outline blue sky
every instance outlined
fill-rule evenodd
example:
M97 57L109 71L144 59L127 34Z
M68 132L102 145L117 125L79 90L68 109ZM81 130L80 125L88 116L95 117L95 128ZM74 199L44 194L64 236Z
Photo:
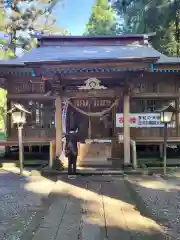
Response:
M62 0L62 2L58 3L55 7L54 12L53 10L53 15L56 19L56 22L57 26L62 27L68 30L68 32L72 34L73 35L81 35L85 30L85 26L88 21L90 14L91 14L92 6L95 1L96 0Z

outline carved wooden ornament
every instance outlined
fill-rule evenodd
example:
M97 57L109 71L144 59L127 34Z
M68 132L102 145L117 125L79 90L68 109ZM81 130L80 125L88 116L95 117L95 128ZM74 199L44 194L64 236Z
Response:
M96 78L89 78L89 79L85 81L85 86L80 86L78 87L80 90L84 90L99 89L107 89L107 87L100 85L100 83L101 81Z

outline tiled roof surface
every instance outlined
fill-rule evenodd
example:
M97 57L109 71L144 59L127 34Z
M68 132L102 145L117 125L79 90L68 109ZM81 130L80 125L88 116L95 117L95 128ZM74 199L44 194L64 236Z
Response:
M164 63L168 63L166 64L171 63L180 63L180 58L176 57L169 57L163 54L160 54L160 58L158 59L157 63L161 63L159 64Z
M160 53L154 49L149 47L145 45L116 45L112 46L108 45L109 46L52 46L36 48L25 54L22 57L7 61L0 61L0 64L17 64L17 65L26 63L30 62L34 63L37 62L56 61L63 62L67 61L94 60L104 60L117 59L121 60L148 58L160 58Z

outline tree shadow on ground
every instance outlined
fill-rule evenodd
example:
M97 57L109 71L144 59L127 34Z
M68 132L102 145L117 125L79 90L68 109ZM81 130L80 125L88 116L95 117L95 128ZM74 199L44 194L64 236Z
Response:
M35 234L36 238L33 239L42 239L39 237L45 236L49 239L55 240L60 239L74 240L83 239L89 240L94 239L98 239L102 240L107 239L123 239L128 240L133 239L137 240L146 239L148 240L153 239L164 239L164 236L161 231L160 227L156 226L150 219L145 218L141 218L140 214L134 209L135 203L132 197L122 179L112 180L112 177L107 178L99 177L77 177L77 179L73 180L68 179L67 176L61 176L57 184L57 188L53 192L51 196L51 205L49 209L49 213L43 218L39 227ZM28 238L31 239L30 231L25 233L23 240ZM50 230L53 226L56 228L54 234ZM58 222L53 223L55 218ZM52 217L54 213L56 216Z
M165 180L161 178L152 176L140 176L138 177L130 177L126 183L131 193L137 204L137 207L143 215L152 219L156 221L164 229L167 234L171 236L170 240L171 239L178 239L179 235L179 217L180 219L179 210L179 206L180 184L180 179L176 178L170 178Z
M53 181L40 177L20 177L16 174L11 173L11 180L14 184L12 187L15 200L15 204L20 203L21 207L18 211L14 211L11 215L11 219L14 219L15 224L8 223L10 226L2 239L13 239L9 236L17 236L22 240L49 239L56 240L61 239L65 240L76 239L80 240L103 239L133 239L137 240L144 239L163 239L164 237L160 229L155 227L153 223L148 226L150 218L137 219L139 214L135 213L136 207L136 202L131 193L125 184L122 177L101 176L91 177L83 177L79 176L74 180L67 179L67 175L59 176L59 181L55 184L56 178L52 178ZM53 189L49 197L46 191L48 187L47 182L49 181L58 186L58 188ZM44 238L33 238L35 231L35 236L44 234ZM0 210L0 216L3 222L3 215ZM2 177L6 183L5 173ZM3 183L0 189L4 192ZM7 191L4 195L12 194ZM9 202L8 208L11 204L12 198ZM45 220L48 222L43 226ZM9 216L8 221L11 221ZM51 234L50 238L47 237Z
M0 233L0 239L18 239L23 233L27 227L31 222L38 214L43 215L44 210L47 209L47 198L52 189L54 182L51 180L40 177L23 176L19 176L19 174L6 170L1 169L0 172Z

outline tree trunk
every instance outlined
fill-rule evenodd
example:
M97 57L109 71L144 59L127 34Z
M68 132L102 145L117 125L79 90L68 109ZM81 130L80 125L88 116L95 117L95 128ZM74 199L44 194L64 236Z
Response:
M176 35L175 33L176 37L177 47L176 53L177 51L177 57L179 57L180 47L180 15L179 4L177 0L175 1L176 7L176 16L175 27Z
M8 45L9 49L10 50L11 50L14 56L16 56L15 52L16 54L16 46L15 42L16 36L16 32L14 31L11 33L10 34L9 39L10 37L9 42L9 47Z

